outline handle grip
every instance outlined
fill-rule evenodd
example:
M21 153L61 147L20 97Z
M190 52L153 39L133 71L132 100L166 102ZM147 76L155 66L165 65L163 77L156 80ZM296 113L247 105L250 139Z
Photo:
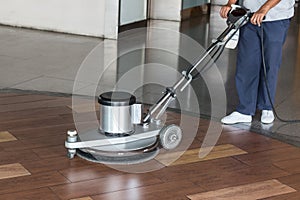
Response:
M249 15L250 20L251 19L255 12L251 12ZM266 18L266 16L264 16L263 19L264 21Z

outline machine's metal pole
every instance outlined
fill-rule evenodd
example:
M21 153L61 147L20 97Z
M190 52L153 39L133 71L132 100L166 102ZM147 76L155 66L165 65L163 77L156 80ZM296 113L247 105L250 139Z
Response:
M169 98L173 98L172 96L172 92L169 91L171 90L167 90L163 97L152 107L149 110L146 116L144 117L143 122L147 122L150 119L151 115L157 111L157 109L161 107L163 103L168 102L169 102L168 100ZM186 79L184 75L179 81L175 83L173 87L171 87L174 92L182 83L182 82Z
M155 119L159 119L163 114L166 110L167 108L170 104L175 98L176 97L170 97L164 105L160 110L158 114L156 115Z

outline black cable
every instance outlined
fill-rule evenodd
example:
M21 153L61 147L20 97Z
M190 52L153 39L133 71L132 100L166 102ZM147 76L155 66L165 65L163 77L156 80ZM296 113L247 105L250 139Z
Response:
M280 117L279 116L276 111L273 103L272 100L270 93L269 84L268 86L267 72L265 60L264 51L264 38L263 23L261 23L261 37L260 35L261 42L261 46L262 62L263 68L264 80L267 92L268 98L270 102L272 109L273 112L276 118L280 121L286 123L300 123L300 119L290 120L284 119Z
M187 71L187 74L191 74L193 69L194 70L195 70L194 68L196 65L198 62L197 69L198 65L200 65L202 62L198 63L203 57L205 56L205 58L209 56L210 55L206 55L208 53L206 52L213 51L214 51L215 46L218 44L218 41L216 41L208 47L202 55L201 53L201 56L191 65ZM209 62L209 61L203 66L205 67ZM197 76L198 76L198 74L194 75ZM218 48L219 50L219 47ZM193 78L194 80L194 77Z
M219 58L224 50L226 45L231 39L238 31L244 24L248 19L249 18L244 18L242 22L240 23L238 27L235 27L235 30L233 34L229 37L225 43L219 46L217 51L212 55L210 60L205 64L203 68L196 73L197 74L193 76L193 80L198 79L205 68L206 69L207 69L211 67L211 65L215 63ZM206 51L207 51L220 41L217 41L209 47ZM250 19L253 14L252 12L249 16ZM221 48L221 51L217 54L217 53ZM213 57L216 55L217 55L216 58ZM213 63L210 63L211 61L212 59ZM206 65L209 64L209 63L211 64L208 66ZM195 63L194 65L191 66L195 66ZM190 69L189 72L190 74Z
M193 77L193 80L200 78L201 73L205 72L208 69L217 61L222 54L224 50L226 45L229 41L236 33L239 28L237 28L233 34L232 34L230 38L228 38L226 42L223 44L218 46L217 50L215 51L213 55L211 55L209 61L207 61L203 68L199 70L198 71Z
M218 49L211 57L210 61L208 63L211 65L207 65L202 68L198 73L197 76L198 76L202 73L205 73L206 71L206 70L210 69L210 68L219 58L222 54L225 48L225 45L221 45ZM198 77L195 77L195 79L198 78Z

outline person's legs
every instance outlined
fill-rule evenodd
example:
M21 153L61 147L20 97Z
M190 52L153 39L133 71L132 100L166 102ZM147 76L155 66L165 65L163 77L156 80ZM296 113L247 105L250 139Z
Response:
M282 58L282 47L284 43L289 25L290 20L282 20L278 21L270 22L265 22L261 28L263 28L264 36L263 41L264 39L264 54L265 60L268 85L272 102L273 103L275 98L277 79L279 69L281 64ZM264 78L263 66L262 65L261 75L258 93L257 102L257 108L261 110L272 110L272 107L268 95Z
M240 29L240 36L238 45L237 66L235 78L237 91L239 99L239 104L236 109L236 111L225 117L221 119L221 122L225 124L233 124L243 122L251 122L256 109L257 95L259 80L260 76L261 56L260 41L256 26L255 26L250 23L248 23Z
M237 91L239 99L239 104L237 107L237 112L248 115L254 115L256 110L257 97L258 87L260 77L261 55L260 40L258 30L257 32L258 27L248 22L244 27L241 28L240 33L240 39L238 45L237 66L235 78Z

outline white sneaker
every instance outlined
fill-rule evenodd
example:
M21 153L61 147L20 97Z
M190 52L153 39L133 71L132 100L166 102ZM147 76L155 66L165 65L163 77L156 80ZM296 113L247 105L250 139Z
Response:
M272 110L263 110L262 113L261 118L261 122L267 124L269 124L273 122L275 118Z
M236 111L235 111L229 115L222 118L221 121L222 123L227 124L246 123L250 123L252 121L252 117L253 116L249 115L242 114Z

